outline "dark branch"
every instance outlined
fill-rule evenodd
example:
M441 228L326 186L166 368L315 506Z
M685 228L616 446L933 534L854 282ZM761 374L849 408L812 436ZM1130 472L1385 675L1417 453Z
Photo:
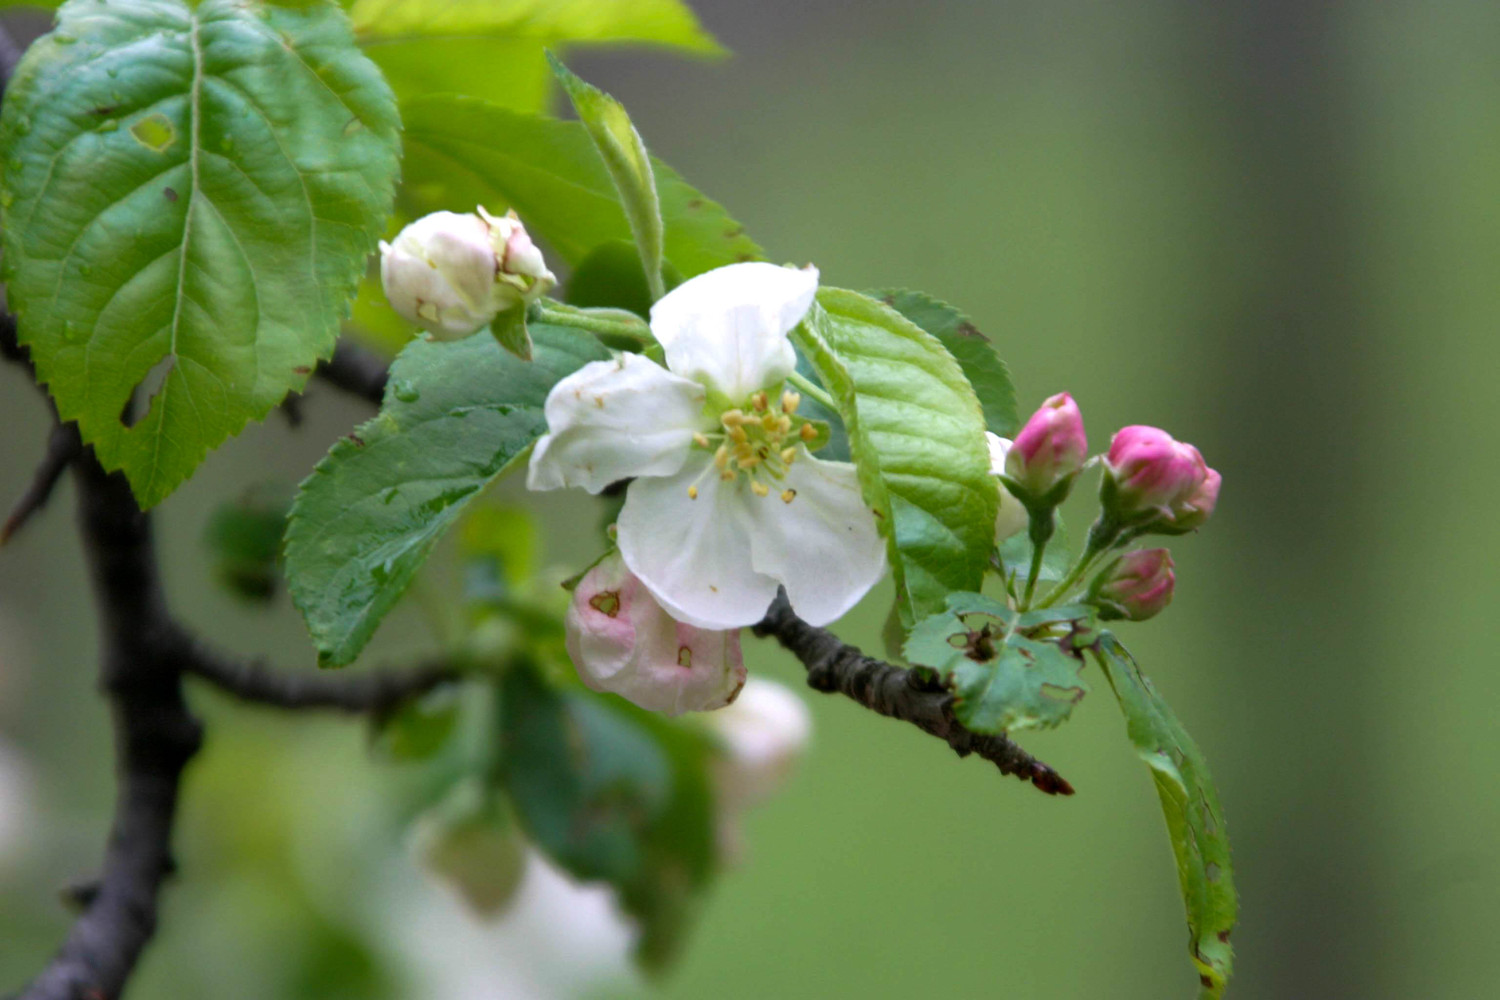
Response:
M168 614L158 572L149 517L139 509L123 476L105 474L89 452L78 463L79 519L100 613L101 683L112 709L120 790L101 877L57 955L20 996L20 1000L75 1000L118 997L156 925L158 891L173 867L170 843L182 771L201 744L201 727L188 711L181 685L182 644L179 630Z
M348 393L361 397L377 407L381 404L388 375L388 368L386 362L373 353L346 340L340 340L331 358L319 364L316 370L316 376Z
M968 730L953 715L951 695L944 689L923 685L911 671L868 657L826 630L809 625L794 614L783 594L773 603L764 620L752 629L759 636L773 636L805 665L810 687L826 693L839 692L878 714L912 723L922 730L947 742L960 757L975 754L994 763L1002 773L1018 776L1050 795L1071 795L1075 790L1061 775L1004 736L979 735Z
M30 518L46 504L62 475L81 452L81 443L76 425L70 424L56 424L49 438L46 450L28 488L17 501L0 529L0 546L4 545Z
M460 678L459 672L449 665L437 664L405 671L375 671L333 674L295 673L276 669L259 662L241 662L223 656L205 647L194 645L184 663L184 669L242 701L286 709L324 709L350 713L382 714L411 699Z

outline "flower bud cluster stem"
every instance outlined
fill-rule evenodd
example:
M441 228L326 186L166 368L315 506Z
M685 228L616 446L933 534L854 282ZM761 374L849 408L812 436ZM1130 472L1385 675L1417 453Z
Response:
M657 344L645 320L626 310L610 308L587 308L572 306L548 299L537 302L532 309L532 317L535 321L582 330L598 336L623 337L648 347Z

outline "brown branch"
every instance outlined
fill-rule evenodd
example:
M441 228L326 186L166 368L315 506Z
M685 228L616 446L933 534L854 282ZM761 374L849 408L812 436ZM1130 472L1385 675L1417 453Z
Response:
M262 662L234 660L200 645L193 645L184 663L184 669L242 701L284 709L324 709L354 714L361 713L382 714L413 698L460 678L460 672L448 664L435 664L404 671L374 671L343 673L297 673L275 669Z
M831 632L807 624L794 614L783 592L772 605L765 618L752 629L757 636L773 636L806 667L809 687L827 693L839 692L878 714L910 723L945 742L961 757L974 754L995 764L1002 773L1016 776L1050 795L1073 795L1074 788L1059 774L1003 735L979 735L965 728L953 715L951 695L944 689L923 684L913 672L864 655L858 648L845 644Z
M63 474L81 452L82 447L76 425L68 424L55 424L42 460L35 472L28 488L16 502L0 529L0 546L4 546L16 532L20 530L34 514L44 507Z
M318 377L344 391L364 399L377 407L381 405L388 376L388 364L377 355L342 338L337 345L331 358L327 361L319 363L315 373Z

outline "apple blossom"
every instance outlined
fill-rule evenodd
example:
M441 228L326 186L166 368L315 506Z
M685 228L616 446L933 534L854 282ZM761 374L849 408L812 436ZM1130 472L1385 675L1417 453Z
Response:
M785 781L810 740L812 728L811 716L802 699L787 687L773 681L756 678L749 680L734 703L723 710L706 717L706 721L722 744L724 755L716 772L719 803L736 812L767 800Z
M1089 601L1098 605L1101 619L1141 621L1154 617L1170 604L1175 590L1174 564L1166 548L1133 551L1116 558L1096 579L1089 593Z
M880 579L885 569L885 549L851 463L816 460L806 449L814 428L795 413L801 397L783 387L797 360L788 336L811 307L817 286L817 271L743 262L693 277L657 302L651 310L651 330L664 350L665 368L636 353L589 364L558 382L545 401L548 432L537 442L530 461L528 487L537 491L577 485L595 493L620 480L632 478L617 523L619 549L625 563L673 618L707 629L729 629L757 623L783 586L796 613L813 624L825 624L846 612Z
M566 646L582 680L590 689L617 693L643 708L675 715L687 711L720 709L734 700L746 679L738 631L708 631L673 619L626 566L618 552L612 552L585 574L575 589L565 618Z
M441 339L456 339L471 335L492 321L498 314L524 305L546 293L557 282L514 211L497 218L480 206L474 213L435 212L407 225L391 243L381 242L381 278L389 302L399 314Z
M1207 520L1216 505L1221 479L1220 474L1209 468L1196 447L1176 440L1168 433L1155 427L1137 425L1125 427L1114 435L1105 463L1106 469L1101 495L1106 510L1123 525L1144 525L1157 532L1178 534L1195 529Z
M1002 482L1000 486L1000 499L995 522L995 537L997 543L1004 541L1027 527L1030 515L1024 505ZM998 476L1005 474L1007 456L1013 442L990 432L986 432L992 474Z
M1059 393L1047 399L1021 429L1007 455L1006 475L1017 484L1032 503L1054 506L1064 498L1087 458L1087 441L1080 411L1076 403L1068 393Z

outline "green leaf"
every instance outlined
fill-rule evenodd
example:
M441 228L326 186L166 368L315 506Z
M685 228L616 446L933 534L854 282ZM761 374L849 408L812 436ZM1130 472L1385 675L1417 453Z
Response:
M1066 720L1088 689L1080 674L1084 659L1068 643L1091 617L1090 609L1074 605L1018 615L1005 605L977 593L956 593L949 596L947 610L918 622L911 632L904 651L909 663L934 669L955 692L954 710L958 720L975 732L993 734L1032 728L1052 728Z
M613 180L631 230L653 298L660 298L664 293L662 273L663 259L663 225L651 160L643 141L620 101L584 81L549 53L550 63Z
M1008 369L987 337L979 331L968 317L951 305L923 293L909 290L885 290L870 293L938 339L958 362L981 404L988 430L1003 437L1013 438L1019 426L1016 400Z
M191 8L179 0L133 0L105 5L79 0L62 8L57 29L29 49L6 95L0 138L8 160L0 193L10 305L20 315L20 332L64 419L75 420L107 469L123 469L143 506L155 505L191 474L209 451L304 385L318 358L326 357L391 203L399 159L395 102L375 66L355 48L344 14L335 7L209 0Z
M838 406L867 502L874 508L888 543L902 621L908 625L943 609L948 592L980 590L993 544L998 492L989 465L981 408L957 364L937 340L894 311L856 292L824 287L818 294L818 305L792 335Z
M396 358L381 413L335 445L300 489L286 535L286 564L291 596L303 614L323 665L338 666L352 662L404 591L434 545L476 496L528 450L547 425L541 408L553 384L589 361L608 358L606 349L576 331L535 324L535 360L524 363L505 351L485 332L452 344L416 339Z
M211 516L205 530L204 541L212 560L214 574L220 583L237 596L254 601L268 601L275 593L279 577L277 566L280 555L280 545L290 505L290 490L285 484L278 486L264 484L248 491L237 499L220 505Z
M653 300L642 267L640 257L632 243L613 241L601 245L575 266L568 280L566 298L568 303L580 307L610 307L624 309L643 317L648 315ZM681 283L682 276L667 263L663 275L666 287L671 288Z
M1102 633L1094 650L1126 717L1128 734L1139 755L1149 766L1158 791L1175 858L1190 931L1190 953L1200 977L1203 998L1221 997L1232 972L1233 951L1230 941L1238 910L1226 821L1207 764L1200 750L1129 654L1111 633Z
M615 698L575 689L561 691L547 687L533 671L518 667L505 676L501 697L503 778L522 823L541 848L576 877L610 882L619 890L622 906L642 923L636 957L648 971L660 971L677 953L700 895L716 865L713 802L706 772L711 749L705 738Z
M480 203L496 213L514 207L532 233L543 235L551 250L570 263L580 262L602 243L633 240L616 189L582 124L511 111L468 98L436 95L405 106L406 172L413 214ZM665 229L664 256L684 277L738 261L761 259L761 250L727 214L658 160L652 164Z

